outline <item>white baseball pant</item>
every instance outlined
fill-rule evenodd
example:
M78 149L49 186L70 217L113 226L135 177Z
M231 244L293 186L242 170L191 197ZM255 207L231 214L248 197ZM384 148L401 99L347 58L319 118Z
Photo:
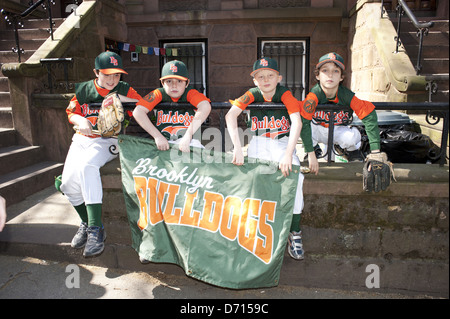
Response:
M334 144L338 144L342 148L348 151L354 151L360 148L361 144L361 135L359 131L356 127L342 126L334 126ZM325 144L325 149L327 148L328 142L328 134L329 128L322 126L323 125L312 124L311 127L313 144L316 145L319 143ZM334 160L334 153L332 153L332 160Z
M110 161L117 157L110 152L110 147L112 147L114 152L118 154L118 142L116 138L92 138L79 134L74 134L63 169L62 178L61 191L65 194L69 201L73 206L77 206L83 203L88 204L102 204L103 192L100 173L100 168Z
M259 136L254 136L251 140L248 147L247 152L248 157L260 159L267 160L279 163L284 155L288 144L288 137L284 137L278 140ZM295 201L293 213L296 214L301 214L304 205L303 196L302 186L303 186L304 175L299 172L299 175L296 193L295 197ZM292 156L292 164L300 166L300 161L294 149L294 153Z

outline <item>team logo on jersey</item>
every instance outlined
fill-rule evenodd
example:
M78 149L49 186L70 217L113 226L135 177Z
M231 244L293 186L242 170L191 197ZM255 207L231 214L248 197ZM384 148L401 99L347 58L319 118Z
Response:
M237 101L244 104L248 104L250 101L250 97L248 92L242 96L240 98L239 97Z
M183 126L167 126L161 131L162 133L165 132L169 134L171 136L178 136L178 133L179 131L187 129L189 127Z
M144 97L144 101L145 100L150 103L154 103L152 102L154 101L156 97L154 93L152 92L154 91L151 92Z
M111 56L110 59L110 63L115 66L119 66L117 65L119 64L117 59L115 57Z
M314 113L317 105L317 102L315 100L309 99L305 101L303 105L303 109L308 113Z
M174 72L172 73L177 73L178 71L178 69L176 65L175 64L171 64L170 67L170 71Z
M280 119L276 119L273 115L269 120L268 116L264 116L262 120L258 120L256 116L251 117L251 132L262 131L270 131L265 133L260 136L268 137L274 139L279 136L283 134L289 133L290 129L290 124L288 119L284 116Z
M166 132L173 136L177 136L177 133L181 130L187 129L193 120L194 116L187 112L183 113L177 111L175 112L169 111L167 114L162 111L158 111L157 114L156 123L156 127L163 126L165 127L160 132Z

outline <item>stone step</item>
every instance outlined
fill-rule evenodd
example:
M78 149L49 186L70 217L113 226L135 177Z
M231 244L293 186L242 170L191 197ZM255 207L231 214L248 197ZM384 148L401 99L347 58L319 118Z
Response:
M18 53L15 53L11 51L0 51L0 60L2 64L5 63L17 63L18 61ZM21 54L21 62L24 62L31 57L34 52L35 51L30 51L28 50Z
M441 73L449 70L449 58L423 58L421 62L422 67L421 74L441 74ZM417 55L412 55L414 56L409 56L412 63L414 67L416 66L417 62Z
M1 165L0 170L0 176L23 168L37 163L43 160L43 154L42 147L38 146L10 146L8 147L0 148L0 161Z
M49 186L54 184L54 178L62 173L63 164L49 161L45 161L0 176L0 192L7 201L7 203L12 204L22 201L28 196L37 192Z
M0 77L0 92L9 92L9 82L7 77L1 76Z
M25 50L30 50L34 51L38 49L45 41L45 39L33 39L29 40L20 40L19 43L20 47ZM8 51L16 47L16 43L15 40L0 40L0 51Z
M0 148L16 145L17 143L17 135L16 137L17 132L14 129L10 128L4 128L0 127Z
M422 18L418 19L419 24L420 23L426 23L432 21L434 22L434 25L430 28L429 29L430 32L437 32L442 31L444 32L449 30L449 20L438 20L434 17L429 17L427 18ZM417 30L412 21L407 18L403 18L402 16L401 32L416 32ZM396 29L397 29L398 19L394 17L391 20L395 28Z
M45 40L50 37L49 28L37 28L35 29L20 29L18 30L19 42L23 41L24 40L35 40L39 39L41 40ZM11 40L15 41L15 32L10 30L3 30L5 31L0 31L0 35L1 39L6 40ZM54 31L56 30L55 28Z
M12 109L11 107L0 107L0 128L13 128Z
M427 47L431 47L440 46L445 42L448 46L449 36L449 30L445 31L429 31L429 33L423 37L423 45ZM420 38L415 31L413 32L401 32L400 37L401 41L404 45L417 44L420 42ZM448 56L448 51L447 54Z
M10 93L8 92L0 92L0 108L4 108L4 109L9 107L10 109Z
M449 57L448 48L449 48L448 44L446 45L444 44L438 47L436 46L426 46L424 45L422 49L422 58L437 58L448 59ZM419 50L419 45L417 44L408 44L410 45L405 45L405 48L407 53L410 58L414 58L413 57L417 58Z

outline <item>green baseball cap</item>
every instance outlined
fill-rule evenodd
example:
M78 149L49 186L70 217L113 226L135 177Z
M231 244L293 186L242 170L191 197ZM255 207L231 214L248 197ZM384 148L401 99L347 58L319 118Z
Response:
M263 57L255 62L253 66L253 70L250 75L253 76L259 71L262 70L271 70L275 71L279 73L278 65L276 61L274 59L268 58Z
M338 54L334 52L332 52L324 55L320 58L318 63L316 66L317 70L318 69L324 64L329 62L333 62L334 63L343 70L345 70L344 59Z
M186 65L182 62L177 60L173 60L168 62L163 66L160 80L163 80L169 78L175 78L187 81L189 80L189 76L188 71Z
M95 60L95 69L98 70L104 74L114 74L118 73L129 74L123 70L122 58L116 53L110 51L106 51L98 55Z

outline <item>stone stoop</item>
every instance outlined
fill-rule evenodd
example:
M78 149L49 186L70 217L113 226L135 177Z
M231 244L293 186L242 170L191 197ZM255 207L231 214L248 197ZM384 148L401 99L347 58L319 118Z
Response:
M17 132L13 129L0 129L0 193L6 200L8 206L19 202L23 200L28 196L54 184L54 178L62 173L63 163L59 163L44 159L44 150L42 146L17 145Z
M41 190L54 183L54 178L62 172L63 164L44 159L44 146L19 145L13 119L8 78L0 70L0 193L6 198L8 206L23 200L28 196ZM25 51L21 57L22 62L26 61L46 40L49 36L49 24L48 19L29 19L23 21L25 27L18 30L20 46ZM0 64L18 62L18 57L17 53L12 52L11 48L16 46L14 30L10 27L0 23ZM54 20L54 31L58 28L64 20L59 18Z

